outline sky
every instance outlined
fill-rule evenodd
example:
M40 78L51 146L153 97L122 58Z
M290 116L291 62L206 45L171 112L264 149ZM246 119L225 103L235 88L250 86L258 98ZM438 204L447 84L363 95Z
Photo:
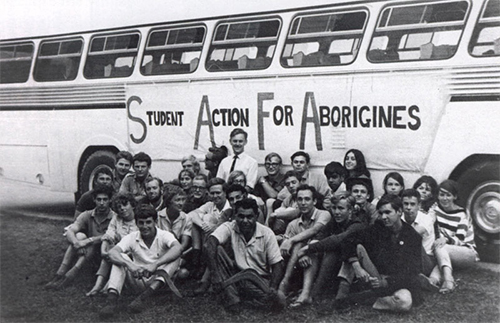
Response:
M293 0L283 1L251 0L178 0L174 1L170 0L160 1L154 0L11 0L0 0L0 39L7 39L31 36L65 33L130 25L168 21L169 17L174 17L178 19L186 18L190 15L200 12L200 16L222 15L237 11L258 11L264 8L269 9L277 8L281 3L287 5L293 2L303 6L326 1L322 0Z

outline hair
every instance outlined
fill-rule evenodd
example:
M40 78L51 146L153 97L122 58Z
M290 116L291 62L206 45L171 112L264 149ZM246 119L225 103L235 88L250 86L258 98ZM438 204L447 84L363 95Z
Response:
M266 162L270 162L271 158L275 157L279 159L279 163L281 166L282 162L282 158L281 157L278 153L272 152L267 155L266 154L265 161Z
M214 147L210 147L207 154L206 159L209 159L218 165L219 165L222 160L228 156L228 150L226 146L216 147L215 145Z
M97 184L93 189L91 195L92 193L92 198L94 199L100 194L107 194L110 199L113 197L114 191L113 187L111 186L99 184Z
M252 209L255 217L256 216L258 215L258 207L257 203L254 199L246 198L245 199L235 202L235 210L237 215L239 209Z
M246 131L245 131L241 128L236 128L232 130L230 134L230 138L232 138L236 136L236 135L243 134L245 138L246 141L248 137L248 135Z
M147 177L145 181L145 185L146 184L152 181L157 181L160 188L163 188L164 184L162 180L160 178L156 177Z
M349 177L357 177L361 175L366 175L367 177L371 177L371 175L368 169L367 170L365 158L363 154L360 150L355 149L351 149L346 152L346 153L344 157L344 167L345 165L345 161L348 154L352 152L354 154L356 161L356 166L354 170L350 171L348 171L349 175Z
M133 156L130 152L126 151L120 151L116 154L115 159L115 164L121 159L125 159L129 161L132 165L133 161Z
M110 176L113 181L114 177L112 170L106 165L101 165L96 168L95 173L93 180L93 187L94 187L98 184L97 182L97 178L98 178L100 174L104 174Z
M338 174L340 177L347 178L348 174L347 170L345 168L342 164L338 162L333 161L331 162L325 166L324 171L325 176L329 177L327 176L330 174Z
M139 152L133 156L133 163L135 163L137 161L142 162L146 162L149 168L151 166L152 162L152 161L151 157L147 154L143 152Z
M421 203L421 208L425 211L427 212L430 208L437 200L437 198L439 190L437 181L432 177L430 176L426 175L422 176L414 183L413 188L416 189L422 185L423 184L425 184L429 186L431 191L431 197L427 200L422 200Z
M401 196L401 192L405 189L404 179L400 173L396 172L389 172L385 177L383 181L383 187L385 194L387 194L386 187L387 184L389 179L393 179L397 181L402 187L402 189L398 195Z
M229 184L225 189L226 195L228 195L233 192L242 192L243 194L247 193L246 189L242 185L236 184Z
M301 184L297 189L297 196L299 192L299 191L303 191L307 190L311 191L314 199L318 199L318 194L316 189L312 186L305 184Z
M443 189L451 193L453 196L458 197L458 183L452 180L448 179L439 184L439 190Z
M196 175L192 170L188 169L184 169L180 171L178 175L178 180L180 181L183 174L186 173L187 173L189 177L193 180L194 179Z
M397 211L403 209L403 207L401 199L399 196L397 196L386 194L387 195L383 195L376 205L376 210L380 210L381 207L385 205L390 204L393 209Z
M290 158L293 164L293 161L296 157L301 156L302 156L306 159L306 163L309 164L310 162L310 155L306 152L302 151L298 151L293 154L292 155Z
M119 193L113 197L112 202L112 209L116 211L120 205L124 205L128 203L130 203L132 207L136 208L137 204L137 201L134 196L130 193Z
M196 157L194 155L190 155L182 158L181 165L182 165L187 161L191 161L193 165L193 169L195 174L198 174L200 170L200 164Z
M135 215L135 219L136 223L139 219L146 219L152 217L154 221L155 222L156 222L158 218L158 214L154 207L148 204L142 204L142 203L138 205L137 206L134 211Z
M203 180L207 185L208 181L208 177L204 174L200 174L196 175L193 179L193 181L196 180Z
M297 172L293 170L291 170L287 171L284 175L284 180L288 179L290 177L295 177L300 181L302 178L302 176Z
M245 180L245 186L247 181L245 173L239 170L234 170L234 171L230 173L228 179L227 178L227 183L228 185L232 185L233 184L235 179L240 176L243 176Z
M207 188L210 189L210 187L217 185L222 185L224 186L226 182L221 178L216 177L211 179L210 179L207 184Z
M408 198L415 197L416 197L418 202L420 203L421 199L421 197L418 191L417 190L412 188L413 189L406 189L402 191L401 195L401 199L403 199L405 197L410 197Z
M170 206L173 199L176 195L180 195L187 196L186 192L180 187L175 185L168 185L165 190L164 197L163 195L164 201L164 202L167 207Z
M334 205L341 201L342 200L346 200L348 206L350 210L355 210L356 203L356 199L347 191L340 191L342 192L337 192L331 197L331 201L333 205Z

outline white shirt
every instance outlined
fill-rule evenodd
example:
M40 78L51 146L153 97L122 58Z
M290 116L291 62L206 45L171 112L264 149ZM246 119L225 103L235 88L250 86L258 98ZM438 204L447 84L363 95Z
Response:
M146 265L154 263L160 258L168 252L174 242L178 241L172 233L157 228L157 232L154 240L150 247L147 246L143 240L139 231L132 232L123 238L117 245L121 248L124 253L129 253L132 255L134 263L140 265Z
M244 152L239 154L235 164L234 170L240 170L245 174L246 178L247 185L253 189L257 181L258 171L258 165L257 161ZM228 179L230 174L230 170L234 159L234 155L226 157L222 160L217 173L217 177L224 179L226 182Z
M435 232L432 217L420 211L418 211L417 215L414 221L411 226L415 228L417 227L422 228L424 232L420 234L422 238L422 244L425 250L428 255L434 255L433 248L432 249L435 239ZM404 216L401 218L406 221ZM420 233L421 229L416 231Z

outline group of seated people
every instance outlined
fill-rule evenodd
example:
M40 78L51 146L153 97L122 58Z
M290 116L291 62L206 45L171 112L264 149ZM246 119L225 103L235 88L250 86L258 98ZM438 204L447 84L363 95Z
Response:
M235 128L229 137L233 153L230 157L226 147L211 147L205 158L206 175L202 173L199 161L193 156L184 157L178 178L166 183L150 174L152 160L146 153L140 152L133 156L127 151L118 152L114 169L102 167L95 172L94 188L81 196L76 206L75 221L64 230L69 245L55 277L44 286L48 289L63 289L79 276L80 270L86 263L97 261L96 283L86 296L107 294L107 304L98 311L103 319L116 314L119 296L125 283L138 295L127 307L132 312L142 312L149 297L165 286L179 297L217 293L225 309L236 314L249 299L253 305L272 310L299 308L323 300L326 294L335 294L335 308L341 308L360 301L372 302L375 309L394 311L406 311L423 301L421 289L447 294L456 288L452 270L469 266L478 261L471 222L464 209L456 204L459 189L456 182L447 179L439 185L431 176L421 176L410 189L406 189L403 177L397 172L388 173L383 182L384 194L374 199L373 187L363 154L354 148L346 152L343 164L334 161L326 165L323 174L310 171L310 155L299 150L290 157L292 169L283 174L281 156L276 153L267 154L264 164L267 175L258 177L258 162L243 151L249 137L242 128ZM174 282L182 279L199 279L196 289L179 292Z

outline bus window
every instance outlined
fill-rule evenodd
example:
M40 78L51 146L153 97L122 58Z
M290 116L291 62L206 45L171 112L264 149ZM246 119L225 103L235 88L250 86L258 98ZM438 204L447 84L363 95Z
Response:
M140 37L140 33L127 33L129 34L107 35L99 35L92 38L88 55L84 70L84 76L89 79L102 78L128 77L132 74L139 47Z
M197 26L193 27L174 28L154 30L150 33L144 54L140 70L142 75L154 75L173 74L190 73L195 71L198 66L206 30L204 26Z
M500 0L488 0L486 3L473 33L469 47L469 51L472 56L481 57L500 56Z
M281 58L281 66L288 67L328 66L346 64L352 63L356 57L362 38L368 15L366 11L362 10L357 11L313 14L303 14L295 17L292 23Z
M281 24L280 19L264 19L266 20L238 22L225 22L217 25L206 64L206 69L211 72L242 70L257 70L267 68L270 64L275 50Z
M34 47L32 43L25 43L19 44L4 45L0 46L0 83L4 84L9 83L23 83L28 80L33 57Z
M454 55L465 25L469 5L467 1L441 1L433 3L389 6L384 8L380 15L378 23L371 42L368 54L368 60L375 63L382 62L390 62L416 60L431 60L448 59Z
M34 74L34 79L39 82L54 81L62 81L73 80L76 78L82 54L83 41L80 39L70 39L72 40L56 41L48 41L40 43L39 53L36 60Z

